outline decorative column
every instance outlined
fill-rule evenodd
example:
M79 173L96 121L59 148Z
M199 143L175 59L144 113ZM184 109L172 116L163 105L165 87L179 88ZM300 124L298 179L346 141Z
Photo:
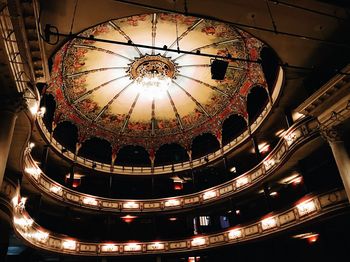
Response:
M18 94L11 97L9 96L0 96L0 156L0 188L2 183L7 162L9 152L13 135L14 130L17 116L19 112L25 108L25 100L21 94Z
M349 201L350 201L350 157L345 147L344 141L341 138L338 131L336 129L332 128L330 129L325 129L322 131L322 135L326 138L330 146L337 165L339 173L341 177L347 196Z

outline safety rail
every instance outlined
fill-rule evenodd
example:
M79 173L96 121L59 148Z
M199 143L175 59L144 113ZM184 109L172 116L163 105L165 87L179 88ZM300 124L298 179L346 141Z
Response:
M334 190L326 193L314 196L310 195L303 198L292 207L277 213L272 213L268 214L261 219L255 222L236 226L213 234L203 235L197 235L186 239L165 241L161 240L149 242L136 241L130 242L115 242L111 241L91 242L81 240L68 236L57 234L42 227L35 222L25 210L25 200L15 195L13 203L13 227L16 234L28 244L37 248L56 253L83 256L116 256L177 253L208 249L220 246L236 244L265 237L306 223L331 213L349 206L346 195L344 190Z
M124 166L116 165L112 166L109 164L91 160L77 155L63 146L53 137L51 132L47 128L40 115L37 119L37 125L46 140L56 152L65 158L84 167L93 169L102 172L112 174L135 175L150 175L167 174L189 170L200 167L220 159L226 154L230 152L244 141L250 136L250 132L252 133L258 128L271 111L273 104L279 96L282 85L284 76L282 68L280 68L278 76L274 90L270 100L261 113L249 127L250 131L247 130L227 144L221 149L191 161L187 161L170 165L155 166L153 169L150 167Z
M282 166L286 159L300 146L304 144L312 138L319 135L319 125L316 119L309 118L304 118L291 127L280 140L274 149L255 167L240 176L220 185L201 191L192 194L174 197L154 199L130 200L115 199L99 197L78 192L63 186L53 180L43 173L31 156L29 150L26 151L24 158L24 172L34 186L36 186L39 190L56 199L63 202L91 210L99 210L113 212L155 212L176 210L180 210L215 202L225 199L246 189L251 188L262 180L267 178L274 174L277 169Z

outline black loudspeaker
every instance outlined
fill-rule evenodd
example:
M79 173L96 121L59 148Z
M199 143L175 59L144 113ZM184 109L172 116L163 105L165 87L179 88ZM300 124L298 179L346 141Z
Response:
M226 71L228 66L228 62L223 60L218 60L216 59L211 62L211 71L212 79L217 80L223 80L225 77Z
M50 42L51 34L51 26L50 24L46 24L44 32L44 37L46 42Z

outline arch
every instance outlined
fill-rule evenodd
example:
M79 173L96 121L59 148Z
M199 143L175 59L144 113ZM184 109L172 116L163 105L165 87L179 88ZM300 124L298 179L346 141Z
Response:
M205 133L201 135L194 138L192 142L192 155L193 159L198 158L220 149L220 145L218 140L217 139L213 134L209 133Z
M248 95L247 100L247 110L249 118L249 123L252 123L259 115L268 102L269 98L267 91L264 87L257 85L252 88L251 89Z
M233 114L225 120L222 126L222 137L223 145L225 145L238 136L246 130L247 126L247 124L243 116L237 114Z
M93 137L83 142L78 154L80 156L93 160L104 163L109 164L111 163L111 156L112 152L111 145L107 140L101 138L95 137Z
M122 147L119 151L117 155L116 161L116 165L129 166L150 166L151 164L149 157L149 154L146 149L140 146L127 145L127 146Z
M43 122L50 132L52 131L52 122L54 117L54 113L56 109L56 102L54 96L51 94L45 94L42 99L41 102L41 106L45 107L46 109L46 111L44 115L43 116Z
M166 144L161 146L156 152L155 161L155 165L164 165L181 162L188 161L189 159L188 155L185 149L181 145L174 143L170 143L172 144Z
M53 137L64 147L73 152L75 152L75 149L78 136L78 129L72 122L66 121L65 121L58 123L58 124L53 133Z
M278 73L279 63L279 59L277 55L273 49L269 47L265 46L261 49L260 55L263 72L265 76L266 81L268 85L269 92L272 93Z

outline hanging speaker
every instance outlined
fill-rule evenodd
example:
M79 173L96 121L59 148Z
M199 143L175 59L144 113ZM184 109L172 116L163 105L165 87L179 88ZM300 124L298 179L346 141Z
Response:
M217 80L222 80L225 78L226 70L227 72L228 63L227 61L214 59L211 63L211 73L212 79Z
M46 24L45 27L44 31L44 35L45 41L49 43L50 42L51 34L51 26L50 24Z

